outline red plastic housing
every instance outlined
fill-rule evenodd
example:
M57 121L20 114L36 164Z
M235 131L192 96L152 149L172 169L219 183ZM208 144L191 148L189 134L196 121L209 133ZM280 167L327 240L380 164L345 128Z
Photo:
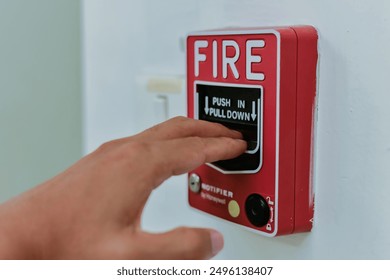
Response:
M187 77L188 117L230 124L239 130L241 126L251 133L257 156L253 156L249 150L246 158L253 159L252 167L245 171L245 162L215 163L204 165L189 173L189 175L196 174L200 179L200 188L197 192L189 189L189 202L191 206L202 211L245 227L267 236L273 236L308 231L312 228L314 205L314 195L312 183L314 122L316 106L317 43L318 39L316 30L310 26L264 28L206 31L192 34L187 37ZM261 214L262 220L260 224L253 223L249 217L264 208L267 214ZM259 195L266 204L259 206L255 200L248 207L248 197L254 194ZM228 170L220 166L229 166Z

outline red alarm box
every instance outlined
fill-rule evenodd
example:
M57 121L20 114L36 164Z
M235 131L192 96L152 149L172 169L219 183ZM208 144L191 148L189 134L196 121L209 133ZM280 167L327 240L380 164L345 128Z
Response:
M207 31L190 34L187 38L187 75L188 117L220 123L228 127L242 132L248 144L247 152L236 158L206 164L188 173L189 203L194 208L250 229L265 236L273 236L308 231L312 228L314 204L313 179L313 145L316 105L316 78L318 54L317 47L318 36L315 28L308 26L280 27Z

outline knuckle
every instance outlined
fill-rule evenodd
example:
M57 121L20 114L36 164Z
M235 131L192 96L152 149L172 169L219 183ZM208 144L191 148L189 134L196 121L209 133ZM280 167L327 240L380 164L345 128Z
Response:
M191 123L191 119L190 119L186 117L181 116L177 116L168 120L165 124L169 126L170 126L176 130L180 130L184 128L188 128L188 127Z
M111 140L111 141L106 142L100 145L97 150L99 152L103 152L103 153L111 150L116 146L116 142L115 140Z
M111 150L114 146L115 145L113 140L111 141L109 141L104 143L99 146L98 150L103 151Z
M182 116L178 116L171 118L169 121L176 123L179 123L186 122L190 119L189 118Z
M156 133L160 133L159 132L162 128L164 125L164 123L160 123L158 124L153 126L147 129L140 134L142 134L146 132Z

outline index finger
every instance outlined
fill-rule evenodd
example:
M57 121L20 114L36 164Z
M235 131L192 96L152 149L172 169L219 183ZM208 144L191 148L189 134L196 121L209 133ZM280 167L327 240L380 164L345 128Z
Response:
M228 137L236 139L243 139L242 135L239 131L232 130L222 125L222 124L182 117L175 117L152 127L136 135L116 140L115 141L119 143L125 143L131 141L151 141L168 140L172 139L196 136L201 137Z
M155 187L171 176L186 173L198 167L203 164L220 160L224 160L234 158L245 152L247 148L247 144L244 140L225 137L213 137L209 138L195 137L186 137L188 138L175 139L156 143L151 150L153 154L151 165L152 168L150 169L152 173L150 177L157 180L151 184Z

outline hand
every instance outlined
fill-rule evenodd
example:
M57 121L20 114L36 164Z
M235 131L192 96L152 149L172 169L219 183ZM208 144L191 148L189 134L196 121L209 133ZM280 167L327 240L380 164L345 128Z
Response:
M233 131L218 124L178 117L160 124L134 136L116 140L106 143L59 175L0 206L0 258L20 259L204 259L211 258L223 248L223 239L220 233L210 229L188 228L178 228L166 233L153 234L142 231L140 227L140 219L143 208L151 192L165 180L171 176L186 173L205 163L236 157L245 151L246 143L239 132Z

